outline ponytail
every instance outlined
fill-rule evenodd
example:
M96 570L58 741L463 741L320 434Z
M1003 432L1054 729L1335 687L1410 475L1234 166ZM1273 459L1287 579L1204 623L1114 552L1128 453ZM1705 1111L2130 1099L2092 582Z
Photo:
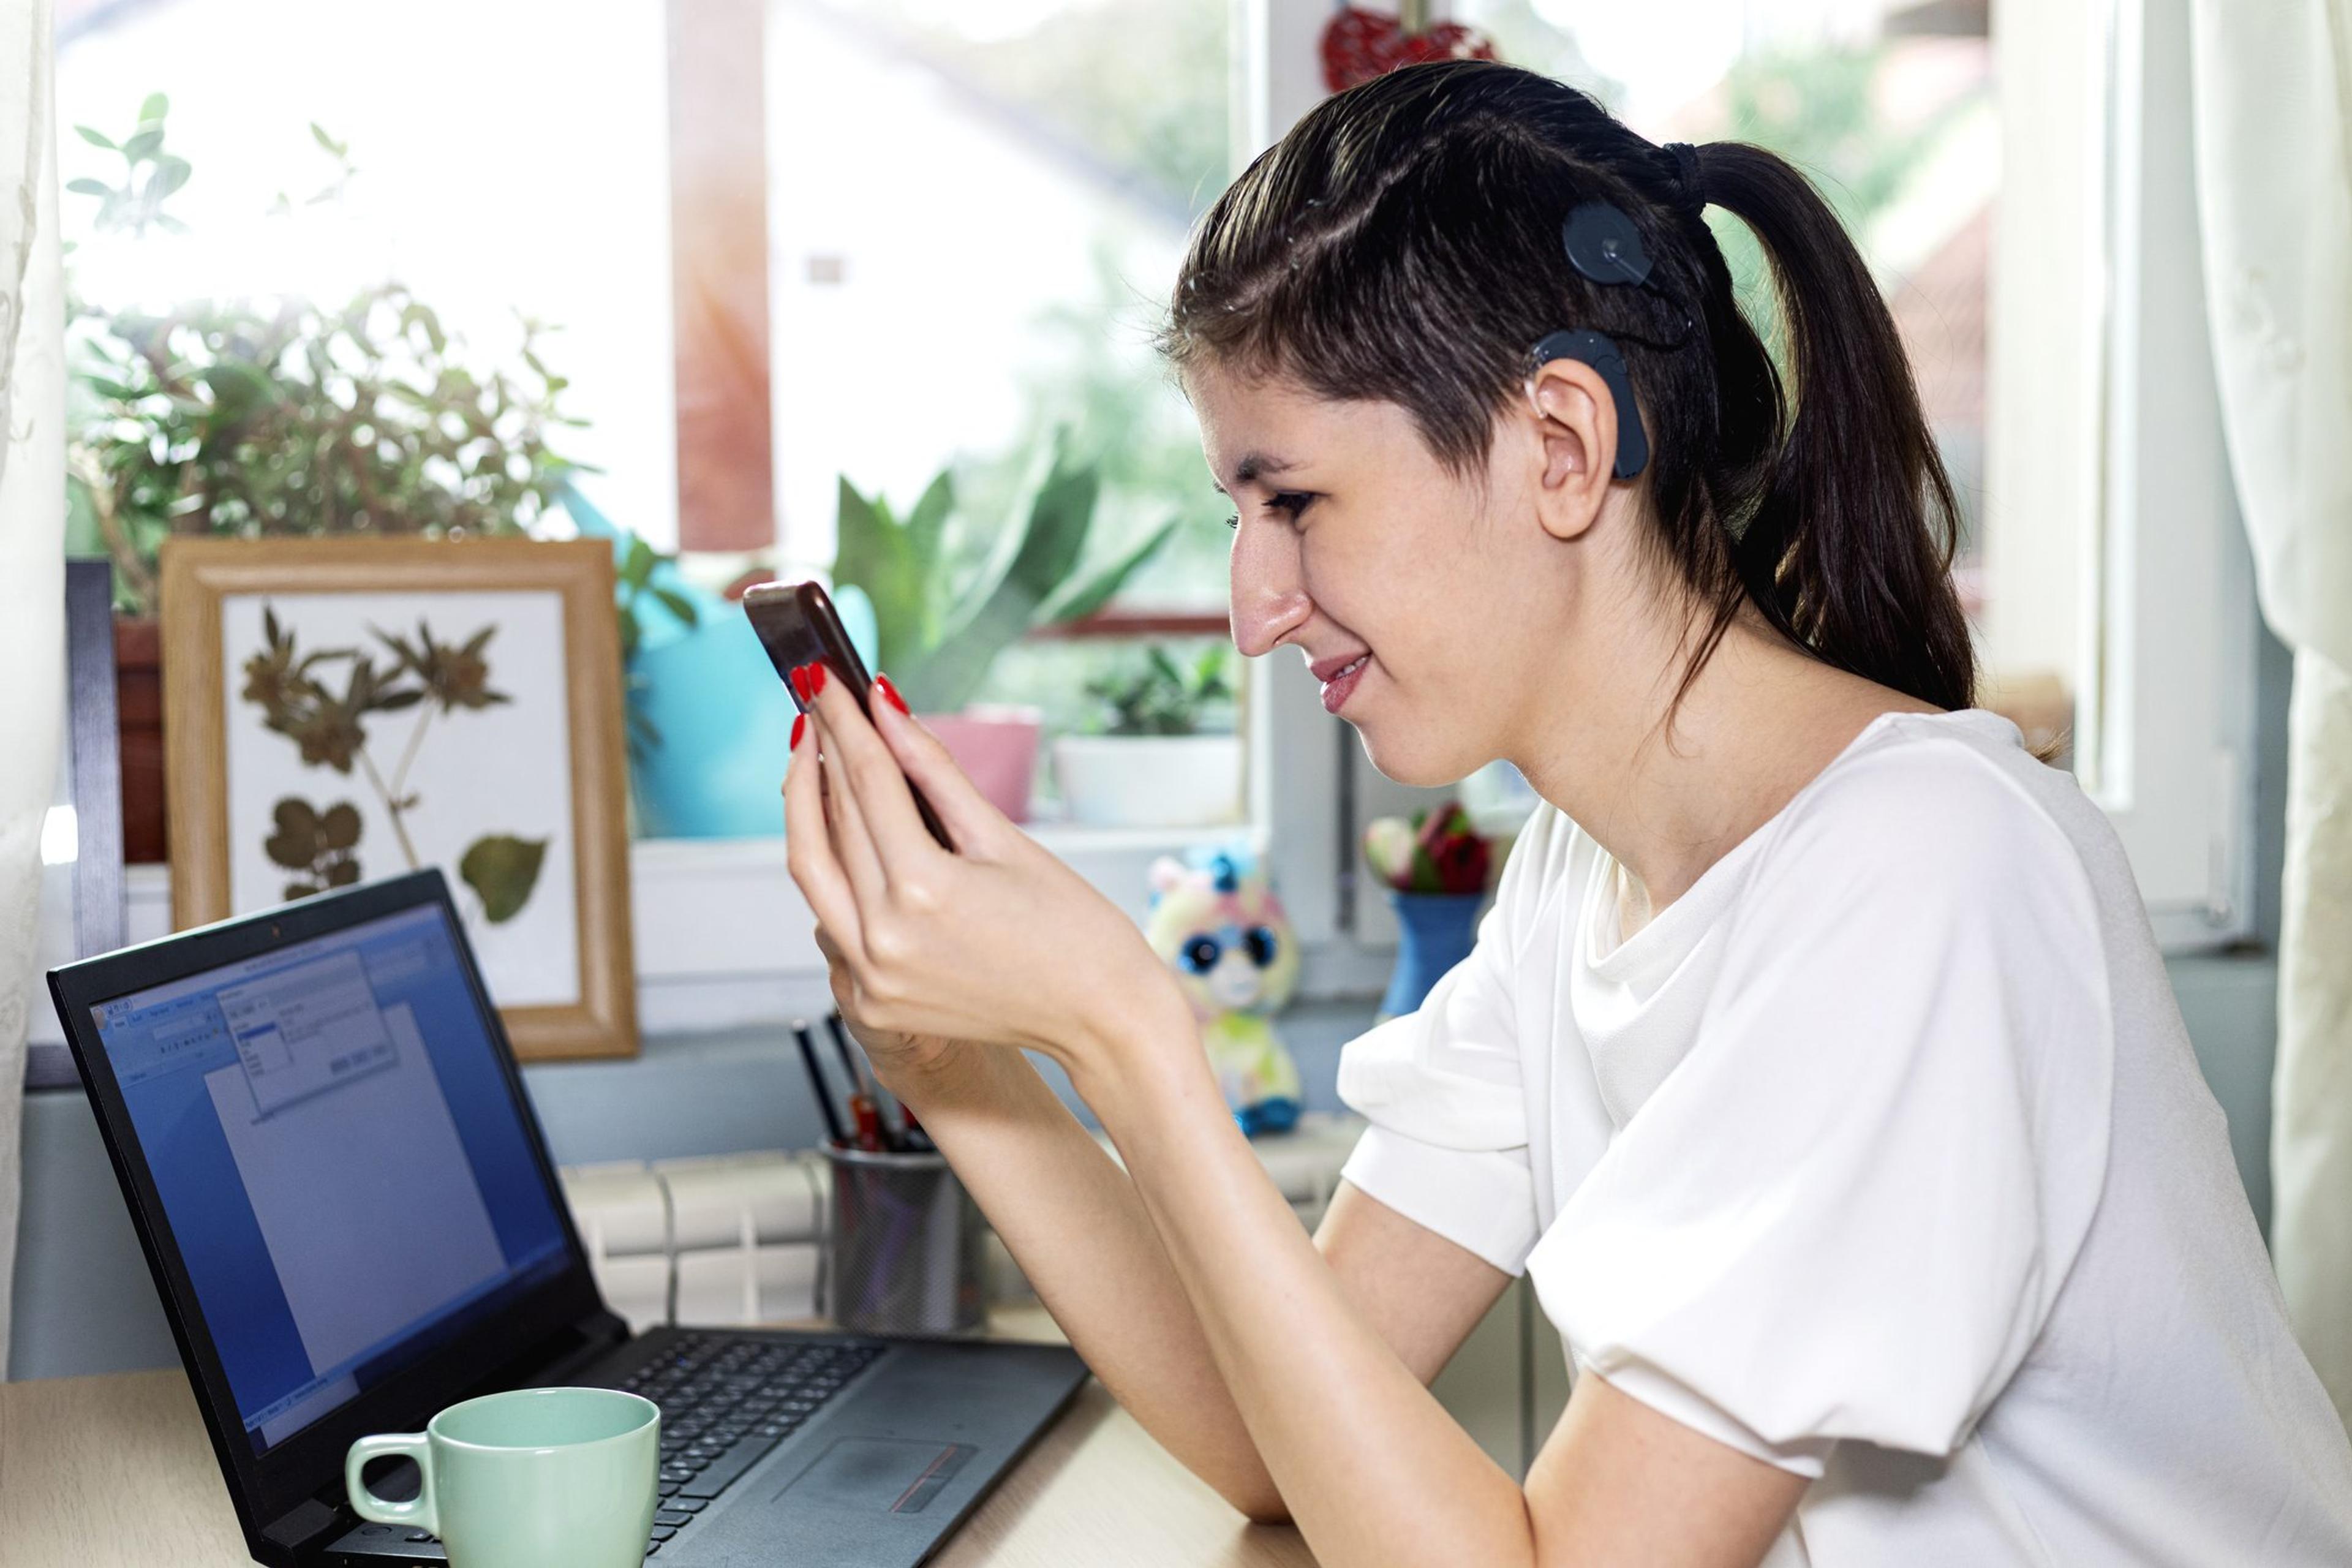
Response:
M1620 347L1654 454L1645 475L1658 549L1706 620L1683 675L1677 703L1747 601L1780 632L1826 662L1949 710L1972 701L1973 649L1948 570L1957 538L1957 508L1889 312L1841 224L1803 176L1774 153L1739 143L1659 148L1628 129L1589 96L1553 79L1490 61L1454 60L1401 68L1319 103L1220 196L1193 232L1159 347L1178 369L1201 357L1245 372L1280 374L1325 398L1388 400L1407 411L1432 453L1459 476L1482 468L1498 413L1517 403L1530 346L1564 325L1601 331ZM1639 289L1599 283L1569 265L1560 239L1564 215L1596 198L1623 211L1654 265ZM1711 202L1748 224L1769 258L1783 328L1786 376L1737 303L1727 266L1701 210Z
M1794 408L1760 496L1738 533L1733 558L1748 594L1776 626L1826 661L1950 710L1970 705L1975 666L1968 626L1948 574L1958 528L1954 493L1924 416L1907 357L1878 288L1839 220L1803 175L1769 150L1727 142L1699 150L1697 194L1742 220L1759 240L1771 265Z

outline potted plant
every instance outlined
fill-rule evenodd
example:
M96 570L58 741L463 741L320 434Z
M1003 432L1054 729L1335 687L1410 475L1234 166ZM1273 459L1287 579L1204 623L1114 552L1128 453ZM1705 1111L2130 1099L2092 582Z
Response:
M1501 859L1496 840L1479 833L1460 802L1449 798L1410 817L1381 817L1367 825L1362 845L1366 861L1380 880L1399 921L1399 949L1391 979L1376 1016L1383 1021L1418 1008L1436 981L1469 953L1475 942L1477 918Z
M527 322L519 371L467 364L430 308L396 281L384 281L331 309L299 299L189 300L163 310L100 309L68 296L68 551L110 557L115 570L127 858L163 858L159 643L154 626L157 552L169 536L526 534L575 465L555 454L550 437L562 426L581 425L555 408L566 379L549 371L536 353L541 331ZM151 229L184 230L163 204L189 180L190 163L165 148L167 98L147 98L132 132L119 142L90 127L76 127L83 141L121 157L119 175L68 181L67 190L94 199L93 234L135 240ZM341 171L319 199L332 199L351 175L348 150L314 124L311 133Z
M1097 468L1068 460L1066 427L1060 427L1048 444L1029 489L1024 517L998 530L976 569L958 571L950 529L958 521L951 473L942 470L902 520L878 494L869 498L842 479L833 584L847 615L859 595L872 612L877 668L889 673L909 705L935 731L979 787L1014 821L1025 820L1040 729L1035 711L971 705L997 654L1034 628L1082 617L1103 606L1173 532L1172 520L1089 576L1077 575L1100 488Z
M742 615L728 595L688 581L676 561L608 518L576 489L566 487L561 503L582 535L613 542L622 607L634 832L643 837L739 838L774 836L782 826L777 784L788 764L792 703Z
M1104 715L1094 732L1060 736L1052 746L1056 776L1072 821L1097 826L1196 826L1234 820L1240 816L1241 749L1228 720L1222 732L1202 732L1204 719L1229 704L1234 693L1226 674L1231 646L1215 642L1187 669L1157 644L1146 649L1139 668L1091 680L1086 689L1101 702Z

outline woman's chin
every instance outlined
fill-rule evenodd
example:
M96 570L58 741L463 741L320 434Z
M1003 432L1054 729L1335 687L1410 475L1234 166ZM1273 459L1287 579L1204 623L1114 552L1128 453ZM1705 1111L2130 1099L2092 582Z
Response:
M1380 724L1355 723L1368 761L1385 777L1397 784L1415 788L1441 788L1454 785L1465 775L1462 771L1449 769L1446 757L1423 746L1402 743L1392 732L1385 732Z

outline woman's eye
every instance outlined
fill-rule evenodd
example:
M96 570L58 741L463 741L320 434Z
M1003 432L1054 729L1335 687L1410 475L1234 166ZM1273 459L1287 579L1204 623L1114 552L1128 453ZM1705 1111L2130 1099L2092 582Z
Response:
M1269 510L1283 514L1294 522L1313 498L1308 492L1277 492L1270 498L1267 504ZM1237 531L1241 519L1237 513L1228 517L1226 523L1229 529Z

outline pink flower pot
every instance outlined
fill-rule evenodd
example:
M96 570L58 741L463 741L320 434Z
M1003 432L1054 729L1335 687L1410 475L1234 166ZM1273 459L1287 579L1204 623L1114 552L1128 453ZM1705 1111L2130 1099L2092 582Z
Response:
M1026 822L1043 716L1039 710L1017 705L972 704L960 713L918 715L939 738L983 795L1015 823Z

